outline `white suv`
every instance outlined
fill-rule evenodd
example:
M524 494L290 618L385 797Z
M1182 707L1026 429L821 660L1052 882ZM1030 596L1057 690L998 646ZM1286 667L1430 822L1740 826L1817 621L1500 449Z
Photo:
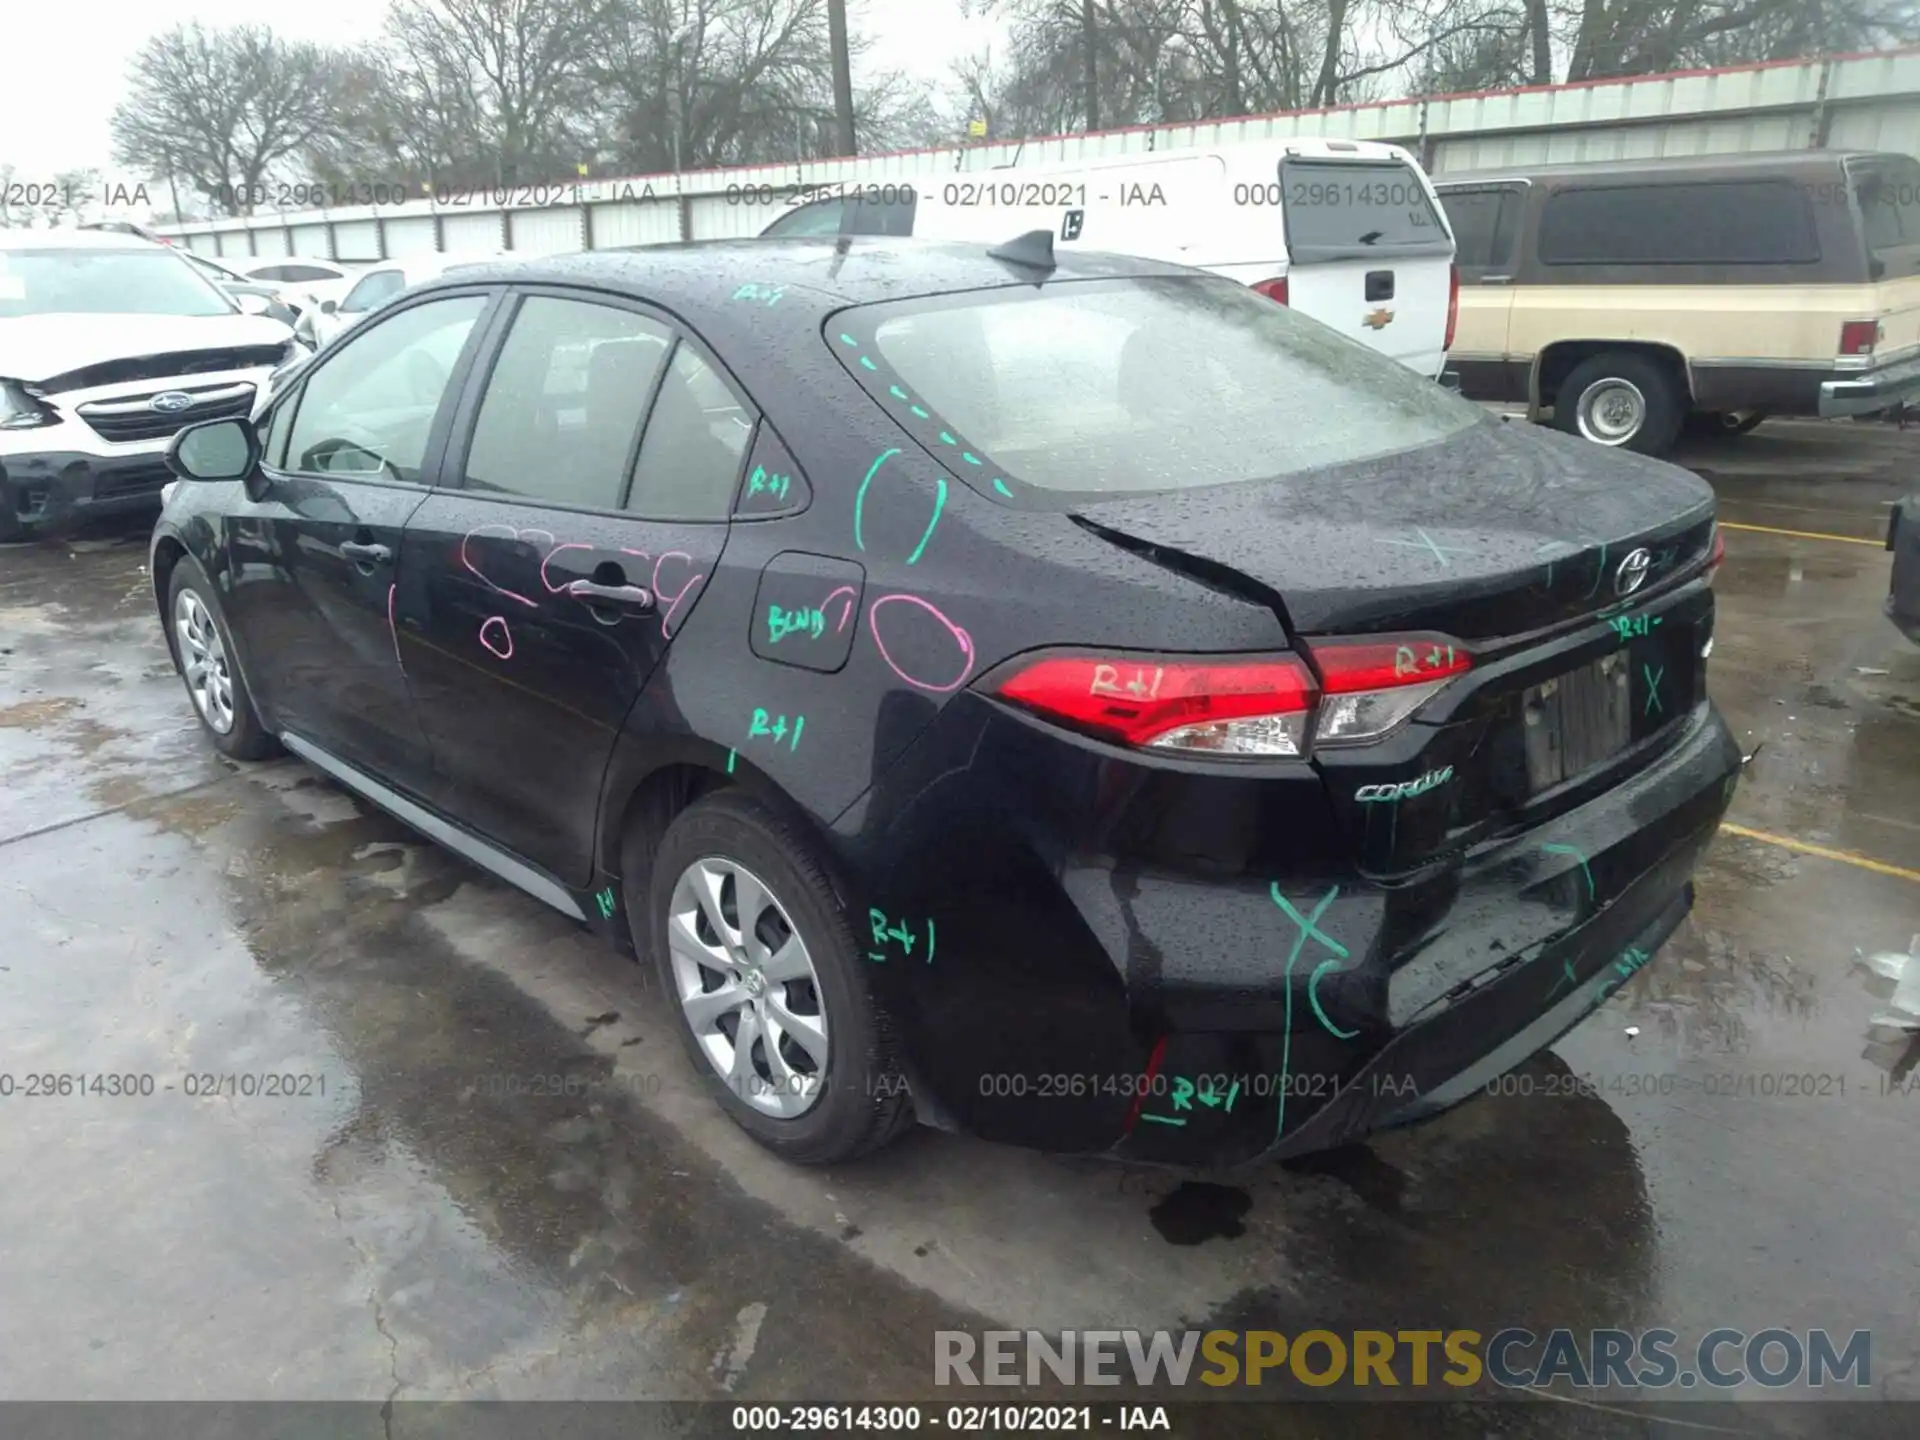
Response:
M118 232L62 229L0 231L0 541L16 540L71 518L159 508L161 487L171 478L162 457L174 433L199 420L253 414L276 367L303 354L286 323L247 311L170 248Z

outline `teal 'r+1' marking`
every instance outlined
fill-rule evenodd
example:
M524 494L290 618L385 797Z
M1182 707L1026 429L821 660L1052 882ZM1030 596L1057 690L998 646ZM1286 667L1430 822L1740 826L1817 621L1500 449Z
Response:
M1350 958L1346 948L1317 928L1317 922L1337 898L1340 887L1336 884L1321 899L1308 916L1303 917L1281 893L1277 881L1270 885L1271 898L1294 922L1298 928L1284 971L1285 1003L1281 1081L1275 1134L1277 1139L1283 1131L1286 1094L1290 1073L1290 1055L1292 998L1291 975L1309 936L1317 939L1342 959Z

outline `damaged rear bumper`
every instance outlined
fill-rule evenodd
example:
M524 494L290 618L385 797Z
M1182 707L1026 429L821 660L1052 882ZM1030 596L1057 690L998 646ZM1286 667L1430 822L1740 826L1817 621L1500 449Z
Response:
M1730 801L1740 764L1739 746L1711 703L1700 706L1683 737L1643 773L1537 829L1468 857L1438 935L1390 954L1358 953L1342 958L1322 944L1309 944L1305 961L1288 960L1280 998L1286 1019L1276 1034L1241 1031L1213 1007L1208 1030L1175 1025L1158 1046L1116 1156L1151 1163L1226 1165L1328 1149L1440 1113L1472 1095L1573 1028L1654 956L1692 908L1691 874ZM1537 938L1509 941L1531 926Z

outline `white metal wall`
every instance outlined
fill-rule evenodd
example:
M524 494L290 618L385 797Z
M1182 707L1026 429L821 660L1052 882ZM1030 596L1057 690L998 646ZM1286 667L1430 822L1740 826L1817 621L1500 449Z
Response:
M1920 47L1901 51L1435 99L1401 101L1230 120L789 165L581 182L557 205L497 206L484 195L457 207L418 201L400 207L247 217L169 228L199 252L247 255L249 229L258 253L291 253L364 259L440 250L492 252L506 247L500 212L511 209L511 250L535 254L577 250L590 232L593 249L681 240L684 196L687 239L755 234L786 208L795 187L878 184L937 173L1249 141L1313 136L1388 140L1428 154L1435 174L1516 164L1806 148L1824 122L1829 146L1896 150L1920 156ZM771 204L748 199L765 185L775 192Z

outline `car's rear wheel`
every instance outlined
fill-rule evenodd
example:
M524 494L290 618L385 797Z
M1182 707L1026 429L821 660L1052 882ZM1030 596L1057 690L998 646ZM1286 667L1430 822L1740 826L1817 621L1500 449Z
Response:
M1615 352L1595 356L1581 363L1563 380L1554 397L1554 423L1562 429L1599 444L1654 456L1670 450L1686 414L1676 381L1662 365L1641 354Z
M236 661L231 636L203 571L192 558L178 560L170 582L168 613L176 663L203 728L218 750L235 759L263 759L279 752L278 740L263 727Z
M767 1148L798 1163L821 1164L849 1159L885 1145L912 1119L886 1015L865 984L855 932L811 841L790 824L737 791L720 791L693 804L671 822L650 858L645 924L652 949L686 1049L704 1082L733 1120ZM631 897L639 876L627 877Z

